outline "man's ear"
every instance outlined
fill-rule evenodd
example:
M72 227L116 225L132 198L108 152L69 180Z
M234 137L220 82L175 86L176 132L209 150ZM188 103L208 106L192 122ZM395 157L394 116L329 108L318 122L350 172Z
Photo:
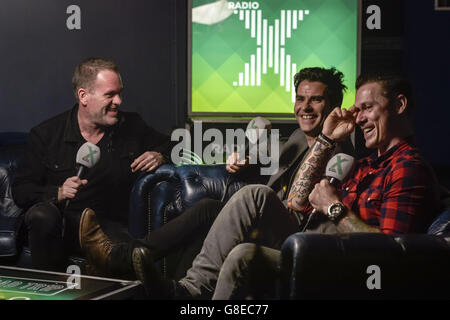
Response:
M398 115L404 114L407 108L408 101L406 96L402 94L399 94L396 99L395 106L395 110Z
M87 103L88 92L87 90L83 88L79 88L77 92L79 102L83 105L86 105Z

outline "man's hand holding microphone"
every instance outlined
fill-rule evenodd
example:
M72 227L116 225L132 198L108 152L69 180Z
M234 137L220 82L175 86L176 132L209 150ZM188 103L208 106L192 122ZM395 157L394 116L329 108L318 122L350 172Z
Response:
M62 186L58 188L58 199L59 203L61 201L75 198L76 194L80 188L88 183L88 180L84 179L81 179L81 178L77 176L73 176L66 179Z
M337 154L328 162L325 174L326 178L322 179L319 183L315 184L314 188L310 194L308 199L315 212L319 212L327 214L329 206L340 201L340 195L336 187L346 179L352 169L354 158L345 154ZM322 134L335 142L341 141L348 137L355 129L357 112L358 111L354 106L348 109L335 108L328 116L323 125Z
M100 159L100 150L98 146L89 142L85 142L79 149L77 153L76 160L79 169L76 176L73 176L66 179L62 186L58 187L58 201L60 202L66 200L66 208L68 205L70 199L74 199L80 189L88 183L88 179L82 179L81 177L84 172L98 163ZM134 160L130 167L132 172L140 171L147 172L154 170L164 162L163 157L160 153L152 151L147 151Z
M93 167L99 162L100 158L100 148L94 144L86 141L79 149L76 156L76 163L78 166L78 170L76 176L70 177L66 179L62 186L58 188L58 201L66 200L66 209L70 203L70 199L73 199L81 188L89 182L85 179L81 179L81 177L86 170Z
M243 152L246 158L240 158L240 154L237 152L232 153L228 158L226 162L226 170L230 173L235 174L248 166L250 161L250 156L248 156L250 149L250 143L254 146L261 140L261 136L264 134L264 130L269 130L273 127L270 121L262 117L256 117L249 122L246 129L246 139L245 146Z

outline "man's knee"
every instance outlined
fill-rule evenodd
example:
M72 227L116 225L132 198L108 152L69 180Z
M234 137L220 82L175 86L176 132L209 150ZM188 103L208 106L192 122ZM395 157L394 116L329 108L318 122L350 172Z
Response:
M262 246L257 245L253 243L242 243L233 248L225 260L220 272L220 279L223 281L229 281L234 283L233 287L238 287L244 283L248 286L255 288L261 288L268 289L265 285L261 287L260 282L266 281L272 285L275 278L276 280L279 264L280 256L280 252L277 250Z
M247 268L250 262L254 259L255 253L257 250L257 245L252 243L242 243L233 248L228 255L224 263L224 269L234 270Z
M277 197L276 192L271 188L265 185L259 184L255 184L251 185L248 185L242 188L239 192L244 195L250 195L253 197L257 196L272 197Z
M200 200L195 204L195 206L196 208L207 212L213 211L214 212L218 212L223 208L224 204L222 201L209 198L204 198Z
M26 213L25 218L25 222L28 227L37 226L45 226L49 229L56 227L61 223L61 214L58 208L54 204L42 202L34 205Z

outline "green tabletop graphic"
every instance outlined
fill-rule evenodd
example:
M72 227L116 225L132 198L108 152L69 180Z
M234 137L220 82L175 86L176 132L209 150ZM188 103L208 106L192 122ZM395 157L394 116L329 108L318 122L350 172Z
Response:
M357 71L358 25L358 0L271 0L244 2L192 0L192 68L191 77L192 89L191 94L192 112L199 114L223 113L292 114L295 97L295 89L293 83L293 75L303 67L335 67L345 74L345 83L349 89L344 97L343 108L353 105L355 92L354 87Z

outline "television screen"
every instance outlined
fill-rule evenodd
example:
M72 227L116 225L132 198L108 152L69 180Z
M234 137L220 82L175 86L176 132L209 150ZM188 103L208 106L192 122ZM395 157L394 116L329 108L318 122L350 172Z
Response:
M359 0L265 0L240 2L223 0L191 0L189 67L190 80L189 115L193 117L198 116L232 117L261 115L276 118L291 117L293 113L293 104L295 100L295 88L293 84L293 77L301 68L317 66L329 68L333 66L344 73L348 90L344 98L343 107L349 107L354 101L354 85L358 70L359 59L358 46L359 39L358 24Z

